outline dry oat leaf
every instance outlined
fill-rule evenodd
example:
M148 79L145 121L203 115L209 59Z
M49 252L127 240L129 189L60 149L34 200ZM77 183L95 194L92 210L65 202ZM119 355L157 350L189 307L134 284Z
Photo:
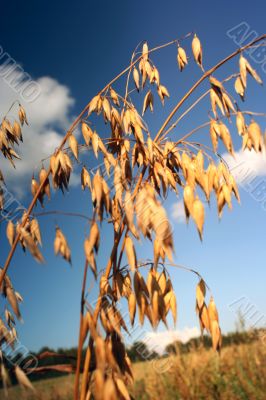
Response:
M195 33L193 40L192 41L192 50L194 58L197 64L199 65L203 72L204 72L204 70L202 64L202 48L201 43L199 39Z
M137 261L135 249L132 239L131 240L130 236L126 236L125 241L125 248L128 261L130 267L132 271L135 271L135 269L137 266Z
M12 221L10 220L7 224L6 232L7 238L9 242L10 246L12 246L14 242L15 236L15 227Z
M203 227L204 223L205 211L203 203L201 202L199 198L196 198L193 203L192 210L192 217L194 220L196 224L201 241L202 239Z
M78 144L77 140L73 134L70 134L68 138L68 142L69 146L73 153L75 158L76 158L77 162L78 160Z
M35 392L35 390L27 376L23 370L17 365L16 364L14 371L19 384L23 387L27 389L29 389Z
M182 73L182 71L188 63L186 53L184 49L182 47L178 46L177 61L179 69Z

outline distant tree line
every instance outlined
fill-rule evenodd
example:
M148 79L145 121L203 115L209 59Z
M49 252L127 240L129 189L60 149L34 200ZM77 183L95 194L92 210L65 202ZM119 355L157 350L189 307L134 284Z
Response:
M42 347L38 353L32 353L39 359L38 366L39 367L55 365L72 365L74 370L76 363L77 348L75 347L69 349L59 348L55 351L54 349L47 347ZM238 331L229 333L223 335L223 348L228 346L244 344L249 344L258 340L263 340L266 345L266 329L254 329L249 331ZM188 342L184 343L176 341L166 346L163 358L168 354L185 354L199 349L200 348L210 348L212 343L210 336L204 335L203 337L191 338ZM149 361L156 358L163 357L156 352L150 350L145 342L137 341L127 348L127 352L132 362ZM60 376L65 373L52 370L47 372L34 372L30 375L32 381ZM5 358L5 363L8 369L12 371L12 365ZM82 366L85 359L86 350L84 349L82 353ZM11 372L11 380L15 383L14 375ZM93 369L95 364L93 361L90 367ZM19 352L15 357L20 358ZM14 362L14 357L11 361Z

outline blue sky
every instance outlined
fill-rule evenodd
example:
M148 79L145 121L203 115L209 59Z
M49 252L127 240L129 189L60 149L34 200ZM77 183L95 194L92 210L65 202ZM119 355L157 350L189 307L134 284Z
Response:
M237 48L236 44L227 34L228 30L243 22L250 26L250 30L262 35L265 30L265 2L261 1L224 1L221 5L207 0L202 4L190 1L144 2L137 1L65 2L44 2L33 1L23 3L16 1L5 5L4 17L1 22L1 45L42 88L42 96L38 103L25 104L31 127L24 129L25 145L21 150L27 160L22 170L18 167L19 182L15 184L16 175L0 161L8 181L25 206L31 201L28 195L32 170L38 166L37 160L49 154L73 119L94 95L102 87L129 63L132 51L139 42L145 39L152 47L182 36L191 31L196 31L203 45L204 63L208 68ZM265 300L265 232L266 212L262 205L263 196L256 192L256 184L264 182L263 169L266 160L252 160L256 166L257 181L241 190L241 207L235 203L233 212L225 212L222 221L218 221L214 201L207 213L203 244L200 242L195 228L173 219L174 236L176 253L175 262L196 268L201 273L212 289L220 314L222 330L234 330L236 314L228 305L243 296L254 305L259 314L266 315ZM10 267L10 275L16 288L25 299L22 309L24 324L18 326L21 342L34 351L44 345L55 347L67 347L76 345L78 326L80 289L84 262L83 249L83 235L89 231L85 220L56 216L42 216L40 221L43 234L45 265L38 265L18 249ZM176 48L170 47L154 55L153 59L160 71L162 82L168 87L171 97L163 111L157 100L155 116L148 118L150 131L156 130L177 101L200 76L200 71L191 59L189 67L180 75L176 63ZM179 311L178 329L198 326L194 311L196 278L182 270L170 269L175 285ZM65 209L90 215L89 192L82 194L74 179L72 191L64 197L57 192L45 210ZM53 254L54 227L57 222L62 228L71 246L73 257L73 268ZM246 109L265 112L265 87L261 88L249 81ZM176 138L207 119L208 102L204 101L195 112L180 125L180 132L175 132ZM18 97L0 77L1 93L1 114L8 108L9 102ZM103 267L111 241L108 229L104 233L98 262L99 270ZM0 263L3 264L9 248L5 237L5 226L1 223L1 245ZM220 79L237 69L237 59L215 74ZM141 258L150 256L150 249L143 241L140 247ZM171 196L166 204L170 216L178 199ZM206 142L206 131L200 131L195 137ZM261 64L253 64L261 76L266 79ZM190 52L190 38L182 44ZM235 135L237 149L241 145ZM265 120L260 121L264 130ZM96 297L93 290L90 298ZM124 88L118 84L117 89ZM27 142L30 150L26 150Z

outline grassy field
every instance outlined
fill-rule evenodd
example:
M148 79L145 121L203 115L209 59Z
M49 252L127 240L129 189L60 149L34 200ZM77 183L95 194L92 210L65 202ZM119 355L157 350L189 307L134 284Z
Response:
M136 400L168 400L172 399L223 400L266 400L266 349L260 341L247 345L231 346L223 349L220 357L211 350L201 349L182 356L172 356L167 359L134 364L135 384L131 392ZM33 396L17 387L12 388L9 393L9 400L23 399L28 400L32 399L47 400L68 400L72 398L71 391L73 383L73 376L40 381L34 384L38 394ZM0 392L0 399L4 399L3 393Z

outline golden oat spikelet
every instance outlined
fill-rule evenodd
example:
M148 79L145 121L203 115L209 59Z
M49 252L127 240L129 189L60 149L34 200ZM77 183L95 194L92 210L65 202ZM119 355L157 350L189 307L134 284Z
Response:
M128 306L130 318L131 325L132 325L133 327L135 318L136 310L136 297L134 293L132 292L131 292L128 297Z
M199 283L197 284L196 291L196 302L199 310L201 310L204 304L205 300L206 290L206 286L204 281L202 280L204 279L200 279Z
M123 380L122 379L117 377L116 379L115 377L115 382L117 389L118 393L119 393L123 400L130 400L131 398L129 394L126 386Z
M87 146L89 146L92 138L93 132L88 124L84 122L82 122L81 125L81 129L84 140Z
M71 264L72 264L71 259L71 252L66 239L64 235L58 226L56 228L56 233L54 243L54 251L56 255L60 254L63 258Z
M210 98L212 110L215 118L218 118L217 109L217 105L220 110L222 115L224 116L225 115L224 106L220 96L214 88L211 88L210 91Z
M20 105L18 114L21 125L22 125L22 127L25 122L27 126L28 124L28 122L25 110L22 105Z
M142 112L142 116L143 116L147 109L148 108L150 108L151 112L153 112L153 95L151 91L149 90L146 94L144 99Z
M243 102L245 98L245 86L243 84L241 77L237 77L235 81L234 87L236 92L240 97Z
M37 245L29 232L25 230L25 228L20 227L19 230L22 239L24 244L31 254L36 260L37 261L41 263L44 263L44 259Z
M111 98L114 104L118 106L119 108L120 104L118 94L116 92L111 86L109 89L109 90Z
M194 220L196 224L200 238L202 241L203 228L204 224L205 212L204 206L200 199L198 197L193 201L192 212L192 217Z
M193 205L195 197L194 196L194 190L190 185L186 185L184 188L183 193L183 198L185 211L186 217L187 223L191 214L192 216L193 210Z
M29 379L23 370L17 365L16 364L14 371L19 384L23 387L27 389L29 389L35 392L35 390Z
M202 63L202 46L200 41L196 34L195 34L192 41L192 50L194 58L197 64L199 65L203 72L204 72L203 66Z
M13 245L15 237L15 227L12 221L10 221L12 220L8 221L6 229L6 234L8 241L11 247Z
M221 138L228 152L233 156L234 156L234 152L232 139L230 134L229 130L226 125L221 122L220 125L220 132Z
M137 266L137 261L135 249L132 239L127 235L125 239L125 249L128 261L128 263L132 271L136 271L135 270Z
M238 133L241 136L243 136L247 130L247 127L246 127L244 115L239 111L238 111L236 115L236 125Z
M31 220L30 225L30 232L32 237L36 242L36 243L41 245L42 247L42 242L41 233L38 221L35 217L34 219Z
M213 349L218 351L219 352L221 348L221 343L222 339L221 330L219 326L219 320L218 313L213 297L211 297L208 308L208 312L210 324L210 330L212 339Z
M258 152L262 151L263 141L261 129L258 123L256 123L253 119L247 129L249 137L251 140L253 147L256 152Z
M68 143L71 150L74 155L74 156L78 162L78 143L76 137L72 134L70 134L68 138Z
M134 83L138 92L139 92L140 88L140 80L139 73L135 66L134 65L133 72L133 77Z
M162 85L159 85L157 89L157 92L161 100L162 104L163 105L164 105L164 101L165 97L169 98L170 96L168 91L166 87Z
M178 46L177 59L178 66L180 71L182 72L182 71L188 63L187 56L185 51L182 47Z
M147 42L145 41L142 48L142 57L143 61L148 61L148 57L149 51Z

